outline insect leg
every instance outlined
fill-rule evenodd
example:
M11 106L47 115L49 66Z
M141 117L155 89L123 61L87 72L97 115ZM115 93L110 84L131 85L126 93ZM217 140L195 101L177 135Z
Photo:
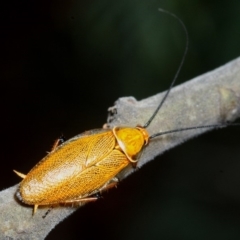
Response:
M94 194L92 194L92 197L81 198L83 197L76 198L72 200L63 201L65 202L63 203L71 203L75 204L73 203L90 202L95 201L99 199L100 197L101 199L101 194L102 192L107 190L116 186L119 181L115 176L114 178L107 182L99 191Z
M112 178L110 181L109 181L100 189L100 193L107 190L112 189L110 188L116 187L119 181L117 177Z
M38 206L39 205L35 204L33 210L33 215L36 213Z
M43 219L46 218L46 217L50 212L53 208L53 207L52 205L42 217Z
M24 179L26 176L26 175L19 172L15 170L13 170L18 176Z
M68 203L66 204L71 203L77 203L86 202L90 202L98 200L98 197L90 197L84 198L78 197L80 198L76 198L72 200L67 200L64 202L62 203Z
M63 135L61 135L54 143L52 147L51 152L55 151L55 149L65 141L65 139Z

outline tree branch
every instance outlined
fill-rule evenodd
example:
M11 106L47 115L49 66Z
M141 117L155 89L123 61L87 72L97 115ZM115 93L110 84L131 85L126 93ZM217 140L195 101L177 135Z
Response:
M153 121L148 130L150 134L180 128L203 125L224 123L227 121L232 121L240 116L240 58L239 58L215 70L194 79L173 89L170 94L159 113ZM55 207L45 219L41 218L46 212L48 208L41 208L37 211L36 215L32 216L32 206L27 206L23 205L14 198L18 185L14 186L0 192L0 206L1 216L0 235L1 239L44 239L53 228L60 222L76 210L76 207L69 207L63 206ZM110 114L108 119L108 123L110 127L121 125L135 126L139 124L143 125L151 115L165 93L162 93L137 102L133 97L127 97L121 98L117 101L115 106L109 109ZM185 131L161 136L153 139L144 151L137 166L140 167L158 155L171 148L187 140L212 129L197 129L195 130ZM120 181L132 172L132 168L129 167L119 174Z

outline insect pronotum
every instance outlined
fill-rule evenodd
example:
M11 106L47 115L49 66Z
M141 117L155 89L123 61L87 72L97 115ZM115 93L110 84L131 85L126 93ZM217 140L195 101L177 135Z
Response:
M168 90L152 115L149 119L143 126L129 127L121 127L117 126L112 129L102 129L92 130L76 136L67 141L62 143L63 138L56 141L50 153L34 166L27 175L21 173L14 170L16 174L23 178L16 195L19 200L26 204L34 206L33 215L37 210L38 206L42 205L46 206L50 206L58 204L77 204L83 202L97 201L99 193L116 185L118 182L116 175L129 165L136 166L141 153L151 140L161 135L182 131L200 128L216 128L224 125L215 125L199 126L172 130L164 132L156 133L150 136L148 133L147 128L152 122L162 106L171 90L178 76L184 62L188 48L188 35L185 26L181 20L173 14L162 10L160 10L172 16L178 20L184 29L186 36L186 47L180 64L173 80Z

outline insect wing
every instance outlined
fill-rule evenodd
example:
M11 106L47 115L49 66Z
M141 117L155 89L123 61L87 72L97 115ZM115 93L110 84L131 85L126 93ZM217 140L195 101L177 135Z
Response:
M69 140L60 146L54 151L50 153L30 171L20 185L20 193L22 198L25 203L30 204L45 205L64 202L89 196L97 192L105 185L120 171L127 166L129 162L124 154L118 150L114 150L116 144L116 140L111 130L95 130L79 135Z

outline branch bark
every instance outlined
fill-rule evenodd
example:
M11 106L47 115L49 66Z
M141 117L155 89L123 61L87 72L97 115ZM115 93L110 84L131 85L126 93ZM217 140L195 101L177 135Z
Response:
M180 128L203 125L224 123L227 121L233 121L240 116L240 58L239 58L215 70L195 78L194 79L176 87L172 90L167 100L158 114L148 129L150 135L154 133ZM18 185L14 186L0 192L0 209L1 213L0 218L1 223L0 228L0 239L44 239L54 227L77 209L77 207L69 207L63 206L55 207L45 219L41 218L46 212L48 208L40 208L34 218L32 215L32 206L27 206L20 203L16 200L15 195ZM136 101L133 97L127 97L121 98L116 102L115 106L109 109L108 125L112 127L117 125L134 126L145 123L151 115L165 93L161 93L140 101ZM187 140L212 129L197 129L195 130L185 131L161 136L153 139L144 151L138 163L138 167L140 167L158 155L169 149L182 143ZM129 167L120 173L118 177L122 180L132 172L132 168Z

